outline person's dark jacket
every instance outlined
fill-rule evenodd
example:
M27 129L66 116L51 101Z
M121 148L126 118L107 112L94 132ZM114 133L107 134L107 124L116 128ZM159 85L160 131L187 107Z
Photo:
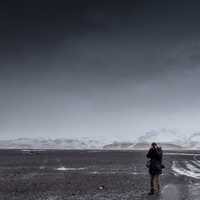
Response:
M152 175L158 175L162 173L162 167L163 169L162 160L162 149L159 147L155 148L150 148L150 149L147 154L146 156L150 159L149 172Z

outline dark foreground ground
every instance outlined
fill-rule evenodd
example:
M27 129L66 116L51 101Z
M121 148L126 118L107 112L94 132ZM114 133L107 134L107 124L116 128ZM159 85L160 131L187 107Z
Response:
M178 200L196 200L200 199L200 164L198 160L198 152L165 152L164 161L166 168L161 178L162 186L162 191L160 195L149 197L147 194L149 190L149 176L145 164L146 160L145 156L146 152L142 151L62 151L58 150L40 151L2 150L0 152L0 200L90 200L141 200L145 199Z

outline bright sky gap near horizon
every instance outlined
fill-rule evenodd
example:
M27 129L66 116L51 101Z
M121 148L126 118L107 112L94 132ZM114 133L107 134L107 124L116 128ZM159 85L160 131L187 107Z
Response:
M176 0L143 0L121 1L76 0L60 1L44 0L14 1L0 1L0 122L0 139L23 137L48 137L52 138L63 137L69 138L78 137L101 137L110 139L114 138L126 140L132 140L150 130L170 129L184 134L188 134L200 131L200 27L199 23L200 15L200 2L193 0L189 1L185 0L180 1Z

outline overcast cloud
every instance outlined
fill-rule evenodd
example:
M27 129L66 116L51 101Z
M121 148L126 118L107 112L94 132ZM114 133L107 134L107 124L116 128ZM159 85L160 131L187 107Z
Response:
M200 4L196 1L128 1L122 1L118 3L114 1L44 1L40 2L31 0L26 2L20 1L12 1L0 4L1 17L0 26L0 53L0 138L33 137L64 137L68 138L77 137L101 137L133 140L147 131L154 129L158 130L164 128L175 130L189 134L200 130L200 94L199 90L200 80L200 41L199 14Z

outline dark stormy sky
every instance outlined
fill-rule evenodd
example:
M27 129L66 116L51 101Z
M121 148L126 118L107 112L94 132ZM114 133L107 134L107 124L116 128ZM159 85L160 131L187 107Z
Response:
M134 0L130 1L78 0L53 1L49 0L6 0L1 0L0 5L0 138L31 137L98 137L126 139L133 139L149 130L154 129L158 130L162 128L173 129L189 134L195 131L200 131L200 22L200 3L196 0Z

